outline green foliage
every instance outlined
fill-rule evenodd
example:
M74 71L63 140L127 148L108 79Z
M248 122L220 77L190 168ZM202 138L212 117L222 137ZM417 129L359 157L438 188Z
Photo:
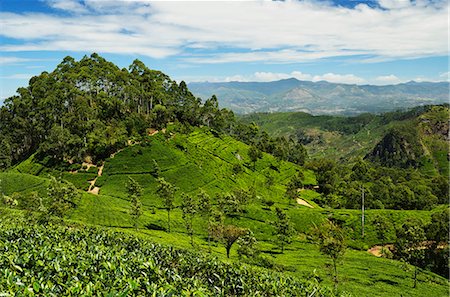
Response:
M217 98L212 98L201 105L201 101L193 96L184 82L177 83L161 72L149 69L139 60L133 61L128 70L119 68L96 54L77 61L67 56L51 73L45 72L32 78L26 88L18 88L18 95L6 99L0 113L0 132L2 136L0 162L0 168L5 168L24 159L37 151L36 157L41 160L46 158L52 163L73 160L80 163L87 155L95 161L104 160L117 150L126 146L129 139L133 137L140 138L146 135L148 127L159 129L166 127L167 123L175 120L187 125L199 126L205 124L219 132L230 133L235 121L233 113L225 109L219 110Z
M289 216L281 209L277 207L276 210L276 215L277 219L275 223L276 235L277 235L282 253L284 253L285 245L291 243L292 239L292 237L295 233L295 231L291 225Z
M241 237L245 235L247 231L245 229L232 225L225 225L220 229L221 238L220 238L224 245L225 246L227 258L231 257L230 256L230 252L231 248L236 241Z
M257 160L261 158L262 158L262 153L259 149L254 146L250 146L248 153L248 155L250 159L253 164L254 169L255 168Z
M423 246L426 237L422 222L416 219L405 222L401 227L397 229L397 240L395 243L395 256L400 259L410 263L414 265L414 289L417 285L417 280L418 266L422 264L422 262L425 258L425 250Z
M387 238L387 235L392 228L392 225L390 221L385 217L381 215L377 215L372 221L372 224L375 230L378 241L379 239L383 247L385 243Z
M194 231L193 228L193 219L199 208L199 202L193 197L187 194L183 193L182 193L181 197L182 201L181 207L182 213L182 217L185 223L186 229L188 234L189 234L191 240L191 244L193 247L193 235Z
M133 178L129 177L128 184L127 182L126 187L131 204L130 214L132 218L134 225L134 226L137 230L139 217L142 215L142 205L141 200L142 192L142 188L139 183L134 180Z
M338 282L337 263L343 256L346 250L345 236L343 230L339 226L334 223L330 221L326 221L321 225L313 230L313 235L319 246L320 251L325 255L331 258L333 263L334 273L334 279L335 291L337 291Z
M238 247L237 251L239 258L252 258L258 255L258 251L256 248L257 240L254 235L252 231L249 229L247 230L246 230L245 234L240 237L237 241Z
M294 278L265 270L236 265L225 264L214 258L204 256L191 252L169 248L147 242L125 234L102 231L98 229L50 226L31 226L15 222L11 224L3 220L0 223L0 267L3 276L0 280L0 293L25 296L98 296L102 295L127 296L165 296L172 295L195 296L250 296L254 295L273 296L297 296L314 293L320 296L334 296L327 288L314 283L302 282Z
M302 187L303 189L303 184L304 176L302 172L299 172L294 176L292 178L286 186L286 194L290 200L295 199L298 197L298 192Z
M167 220L168 228L168 232L170 232L170 212L174 207L174 197L176 189L172 184L168 182L163 178L158 178L158 184L157 193L159 196L164 202L165 207L167 211L168 217L168 222Z
M68 182L60 180L50 175L50 183L48 187L47 194L50 201L50 205L48 210L50 214L54 215L61 218L72 208L76 207L77 204L80 197L80 195L74 185Z
M2 138L0 141L0 170L3 170L9 167L10 167L12 159L11 156L11 148L9 142L6 138Z

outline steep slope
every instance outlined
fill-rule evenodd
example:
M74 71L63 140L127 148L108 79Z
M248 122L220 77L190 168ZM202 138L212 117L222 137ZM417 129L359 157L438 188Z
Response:
M311 157L325 157L346 162L357 157L363 157L377 154L383 146L387 149L388 143L392 144L389 155L399 155L402 147L404 152L411 152L415 151L413 163L422 169L424 173L432 175L438 173L448 176L448 155L449 151L448 144L449 110L447 105L442 106L430 106L418 107L405 112L395 112L378 115L365 114L354 117L314 116L304 113L261 113L243 116L240 120L247 124L253 122L273 136L293 136L303 143ZM397 139L393 135L398 135L399 139L409 139L394 150L394 143L390 140ZM372 152L377 145L379 149Z

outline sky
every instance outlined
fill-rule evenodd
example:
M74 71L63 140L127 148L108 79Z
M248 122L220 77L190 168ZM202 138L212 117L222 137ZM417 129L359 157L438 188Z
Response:
M160 70L178 81L271 81L293 77L302 80L318 81L323 80L340 83L385 85L412 81L449 81L449 0L328 0L264 1L163 1L129 0L0 0L0 101L15 94L16 89L27 85L30 78L44 71L51 71L68 55L78 59L95 52L121 67L128 67L135 58L140 59L150 68Z

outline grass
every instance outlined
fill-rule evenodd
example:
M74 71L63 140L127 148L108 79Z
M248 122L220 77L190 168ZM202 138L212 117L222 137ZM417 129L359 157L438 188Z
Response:
M68 219L75 222L109 228L134 235L152 241L181 248L191 248L180 209L180 193L184 192L195 195L201 188L214 198L216 193L230 192L234 189L255 187L257 196L244 208L244 213L226 219L226 223L252 229L258 240L258 247L266 257L284 269L286 273L305 278L315 274L326 284L331 285L328 259L319 253L317 246L308 241L308 230L330 217L341 222L346 228L349 248L339 269L341 281L340 288L357 296L447 296L448 282L443 278L425 271L419 275L419 285L417 289L412 288L411 273L404 271L400 262L377 258L367 253L366 249L378 243L371 221L378 214L386 215L397 226L409 218L420 218L425 222L429 221L433 211L366 210L365 238L361 238L361 214L359 210L343 210L323 209L311 202L318 194L311 190L300 191L299 195L315 207L311 209L288 200L285 196L285 185L298 170L304 171L306 184L315 184L315 179L312 172L291 163L280 161L267 154L257 161L255 171L247 155L248 146L227 136L217 137L200 128L187 135L180 134L152 137L149 144L135 145L125 149L106 161L102 176L97 179L96 186L100 187L100 195L89 194L84 191L79 205L69 214ZM167 226L167 212L163 206L163 202L156 194L156 179L152 176L153 160L156 160L161 170L161 176L179 188L175 202L176 207L171 213L171 234L164 231ZM283 255L279 252L274 226L276 206L286 210L298 233ZM129 176L138 181L143 187L143 214L138 223L138 231L134 227L129 215L130 207L125 187ZM15 191L25 191L41 187L45 189L46 178L17 173L1 173L0 177L8 181L8 193ZM207 218L197 216L194 221L194 250L208 252L207 233ZM212 243L210 252L224 261L238 262L235 244L231 251L231 260L226 259L225 249L221 243ZM81 189L85 189L85 181L95 176L95 172L78 174L64 173ZM48 169L36 170L31 160L17 166L15 170L32 171L40 175ZM233 173L233 164L242 164L243 172ZM274 178L273 186L268 184L268 174ZM394 230L390 231L388 241L394 238Z

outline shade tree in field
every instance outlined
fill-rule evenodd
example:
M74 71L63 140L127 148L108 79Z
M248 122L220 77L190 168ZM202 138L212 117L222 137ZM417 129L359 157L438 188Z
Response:
M378 240L380 240L381 245L384 247L385 244L388 237L389 232L392 230L392 223L385 216L381 215L376 215L372 221L372 225L375 230L376 236Z
M208 247L210 248L211 234L209 231L211 228L212 220L211 222L211 217L213 209L212 206L210 197L202 188L199 193L197 195L198 206L198 210L199 214L205 217L207 222L208 243Z
M218 193L216 196L216 200L221 211L224 215L229 216L235 215L241 211L241 206L237 197L232 193Z
M296 175L293 176L286 186L286 195L289 199L289 201L290 201L297 198L298 192L303 186L304 177L303 172L299 171Z
M50 176L50 181L49 185L47 189L47 195L49 199L49 206L48 210L50 214L54 215L61 218L66 214L69 209L74 208L77 204L80 197L80 194L76 188L72 183L58 179L54 176Z
M346 249L346 244L344 232L341 227L331 221L327 220L322 224L313 228L312 232L313 238L318 245L321 253L331 258L333 266L333 279L335 291L337 291L339 281L338 280L338 275L337 264L342 258L345 253Z
M291 243L292 241L292 237L295 233L295 231L290 221L290 219L286 212L281 209L277 207L275 211L276 211L276 216L277 218L275 222L275 229L276 235L278 239L280 247L282 253L284 253L285 245Z
M256 162L260 159L261 159L263 155L262 154L261 150L259 150L256 146L252 145L249 148L248 153L248 157L249 155L250 160L253 164L253 170L257 169L256 168Z
M449 248L448 246L450 229L449 231L450 211L448 207L432 214L430 223L425 228L427 239L430 244L426 252L426 263L431 263L431 270L447 278L448 279L450 270L449 265Z
M258 250L256 248L257 240L253 233L250 229L246 229L244 234L237 241L238 247L237 251L239 258L251 258L257 255L258 254Z
M131 204L130 213L132 219L133 225L137 230L138 226L138 221L143 212L142 209L141 197L142 195L142 188L140 184L132 178L130 176L126 185L127 194Z
M177 189L172 184L168 182L162 177L157 179L158 184L156 193L157 192L158 196L162 199L164 204L167 211L168 219L168 227L167 229L170 234L170 213L171 211L174 207L174 203L175 193Z
M422 265L425 258L425 250L424 246L426 238L424 227L422 221L418 219L410 219L401 225L396 231L396 235L395 250L394 254L396 258L404 261L414 265L414 271L413 275L414 283L413 288L417 288L417 277L419 270L419 266Z
M154 159L152 159L153 166L151 170L151 175L155 178L156 178L160 177L161 171L159 166L156 160Z
M221 240L225 247L226 251L227 258L231 257L230 256L230 252L231 248L236 241L242 236L246 235L246 229L241 228L233 225L227 225L222 227L221 234Z
M182 217L184 221L187 232L190 237L190 241L192 246L194 245L193 240L193 232L194 234L193 225L193 220L195 215L198 211L199 208L198 201L196 198L190 195L183 193L181 195L181 203Z

